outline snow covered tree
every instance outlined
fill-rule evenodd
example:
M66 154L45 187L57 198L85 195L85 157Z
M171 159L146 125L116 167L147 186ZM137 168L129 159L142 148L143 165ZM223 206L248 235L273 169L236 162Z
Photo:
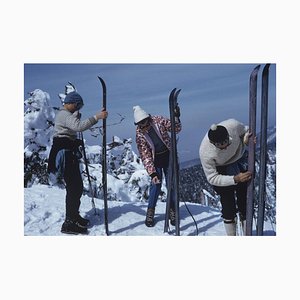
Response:
M122 139L114 135L112 142L107 144L107 160L108 182L108 199L113 200L121 200L125 198L129 201L133 200L136 201L147 201L149 194L150 178L145 169L140 159L132 149L132 139ZM101 165L102 158L100 154L102 153L101 146L86 146L87 159L91 167L90 172L98 182L97 187L101 185ZM101 186L96 193L96 197L101 198ZM163 191L165 188L163 185Z
M35 183L48 184L47 161L50 149L54 125L55 109L49 105L50 99L49 94L39 89L37 89L29 93L30 97L24 101L24 186L27 187Z

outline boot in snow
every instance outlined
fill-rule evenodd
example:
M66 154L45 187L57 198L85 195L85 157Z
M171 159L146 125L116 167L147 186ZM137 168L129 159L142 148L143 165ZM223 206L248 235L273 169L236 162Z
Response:
M153 227L154 225L154 219L155 209L153 208L149 208L148 207L145 221L145 225L148 227Z
M62 233L69 234L87 234L87 228L84 228L78 225L78 223L68 219L62 224L61 231Z
M90 221L89 220L84 218L79 215L78 216L75 221L79 227L87 228L90 225Z
M227 236L236 236L236 223L235 219L231 220L228 220L224 219L224 225Z

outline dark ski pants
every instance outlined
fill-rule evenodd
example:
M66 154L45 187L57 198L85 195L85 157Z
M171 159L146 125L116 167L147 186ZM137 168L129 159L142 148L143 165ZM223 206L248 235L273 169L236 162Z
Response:
M66 219L75 220L79 216L80 199L82 195L83 191L83 183L80 171L78 158L76 156L72 151L66 151L65 158L65 163L64 178L66 185Z
M246 210L247 188L247 183L246 182L242 183L235 185L223 187L217 186L213 186L214 190L220 195L220 197L222 208L222 218L228 220L232 220L236 217L236 213L239 212L243 220L247 219L246 218Z
M155 208L157 203L158 197L161 191L161 188L162 184L155 184L151 183L149 195L148 206L148 208ZM163 174L163 172L166 180L166 184L168 185L168 167L156 167L156 172L161 183ZM171 194L171 207L173 203L174 205L174 196L173 198Z

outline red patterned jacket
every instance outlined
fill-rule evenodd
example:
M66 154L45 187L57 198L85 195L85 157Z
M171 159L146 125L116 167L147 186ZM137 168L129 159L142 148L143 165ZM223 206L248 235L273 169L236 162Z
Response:
M150 175L156 172L154 164L154 154L155 156L154 146L151 139L148 134L144 132L137 126L136 131L136 141L138 150L142 160L144 166L149 175ZM169 134L167 133L171 131L171 124L170 120L164 117L160 116L151 116L151 124L157 134L167 147L169 150L170 148L171 140ZM181 128L181 123L177 122L176 121L175 128L176 133L180 132Z

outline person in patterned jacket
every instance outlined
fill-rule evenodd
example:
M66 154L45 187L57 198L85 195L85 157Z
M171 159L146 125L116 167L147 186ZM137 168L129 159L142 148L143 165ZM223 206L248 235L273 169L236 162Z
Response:
M156 203L161 190L162 177L164 172L164 175L167 182L168 179L168 171L170 148L171 140L168 132L171 132L171 124L170 120L162 116L152 116L144 111L140 106L134 106L133 109L136 128L136 142L139 153L144 166L151 179L151 183L148 203L148 207L146 215L145 224L148 227L154 227L154 219ZM181 128L180 118L180 111L177 107L175 114L176 121L175 126L176 133L180 132ZM173 226L175 226L175 213L173 197L171 197L170 219Z

